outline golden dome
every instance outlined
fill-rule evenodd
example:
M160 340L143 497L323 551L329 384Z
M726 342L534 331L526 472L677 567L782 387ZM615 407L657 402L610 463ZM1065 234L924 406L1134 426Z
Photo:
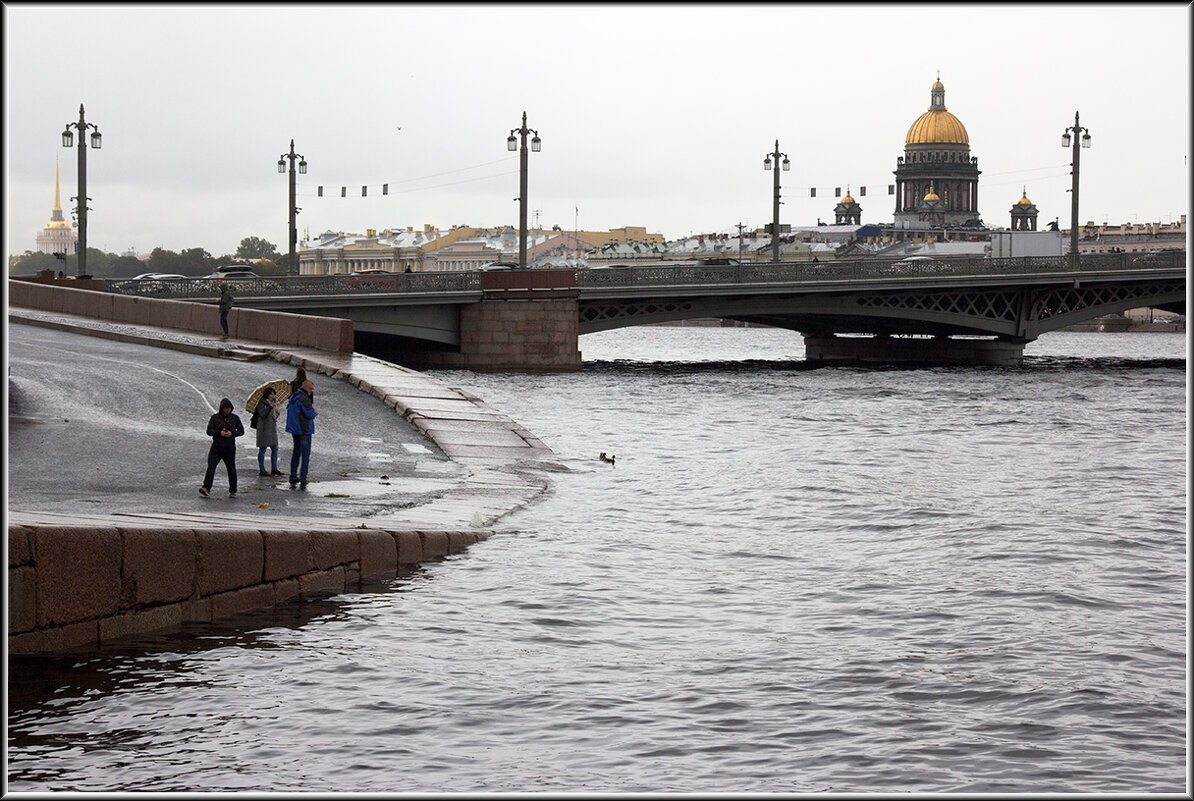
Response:
M840 203L847 204L855 202L850 193L849 188L847 188L847 192Z
M945 89L939 78L931 88L931 102L929 110L916 119L909 129L906 138L906 144L969 144L967 131L958 118L947 110L944 101Z
M924 197L924 202L929 202L931 201L936 202L940 200L939 196L935 193L934 188L932 183L931 183L929 192Z
M1033 205L1031 201L1027 198L1026 193L1026 186L1023 192L1022 197L1017 203L1017 205L1028 206Z
M969 144L967 131L958 118L950 112L942 110L930 110L921 115L912 125L909 129L906 137L906 144L937 144L941 143L962 144Z
M66 222L62 220L50 220L44 226L44 230L61 229L70 229L70 225Z

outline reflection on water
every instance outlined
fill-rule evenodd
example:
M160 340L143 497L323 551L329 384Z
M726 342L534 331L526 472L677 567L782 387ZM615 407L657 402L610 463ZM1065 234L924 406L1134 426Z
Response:
M1049 335L1021 368L803 369L799 336L768 329L655 328L582 337L585 370L563 375L437 373L516 418L555 448L568 466L547 497L501 521L504 529L466 552L402 576L381 592L352 593L76 656L13 660L10 673L9 776L12 790L553 791L1183 792L1185 785L1185 338L1163 335Z

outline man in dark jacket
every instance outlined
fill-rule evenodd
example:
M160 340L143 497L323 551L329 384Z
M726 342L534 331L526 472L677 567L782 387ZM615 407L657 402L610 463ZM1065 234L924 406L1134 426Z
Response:
M301 488L306 489L312 438L314 431L314 419L317 415L312 399L313 383L307 379L289 397L287 414L286 431L293 436L293 450L290 466L289 483L292 488L301 481Z
M228 316L232 308L234 299L229 283L226 279L221 285L221 296L219 301L220 321L225 337L229 336Z
M207 428L207 434L213 438L208 457L208 465L203 485L198 491L202 496L209 497L213 482L217 464L222 460L226 466L229 480L229 497L237 497L237 473L235 463L235 438L244 435L244 428L238 416L233 413L233 404L227 397L221 400L218 413L211 416Z

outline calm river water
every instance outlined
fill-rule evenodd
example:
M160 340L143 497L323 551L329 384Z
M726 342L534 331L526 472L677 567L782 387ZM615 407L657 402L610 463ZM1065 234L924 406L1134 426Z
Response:
M655 327L582 337L583 371L561 375L436 373L513 416L553 447L573 470L556 475L553 493L499 522L500 532L484 543L377 588L244 618L239 626L202 627L77 657L10 659L8 734L9 790L235 790L421 792L1187 792L1186 690L1187 582L1186 342L1184 335L1053 333L1030 345L1024 368L804 369L800 336L775 329Z

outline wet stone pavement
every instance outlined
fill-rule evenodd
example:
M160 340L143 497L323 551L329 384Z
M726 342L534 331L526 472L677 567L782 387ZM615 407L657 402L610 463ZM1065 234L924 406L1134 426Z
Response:
M500 412L434 378L367 357L229 341L206 336L19 310L10 315L10 444L9 509L53 515L130 515L216 525L304 522L306 528L321 520L333 525L484 526L533 499L550 485L545 472L560 468L548 448ZM244 404L251 390L269 380L294 377L295 366L277 359L304 363L315 386L316 424L307 489L291 488L286 477L259 477L255 439ZM210 440L203 431L214 406L225 396L230 398L247 431L238 441L239 497L229 498L226 470L219 464L211 498L199 496ZM279 418L279 470L288 474L291 443Z

